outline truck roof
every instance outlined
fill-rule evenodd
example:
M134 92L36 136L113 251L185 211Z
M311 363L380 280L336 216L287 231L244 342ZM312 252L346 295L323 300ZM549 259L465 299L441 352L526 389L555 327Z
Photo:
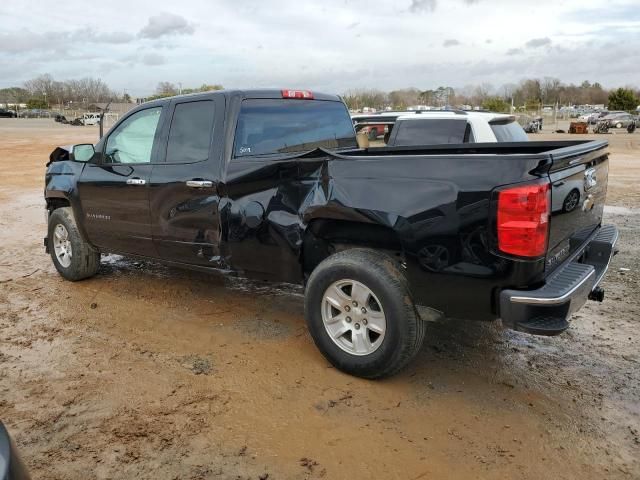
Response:
M454 117L456 116L472 118L479 118L489 122L510 121L515 121L515 116L507 114L491 112L470 111L452 110L444 110L440 111L430 111L422 112L419 114L403 114L398 116L397 120L413 120L436 119L444 119Z
M154 100L153 102L163 103L178 98L205 98L214 95L219 95L227 97L227 98L237 96L249 98L274 99L284 99L282 91L289 90L309 92L313 95L313 100L333 101L337 101L341 102L343 100L338 95L328 94L311 90L289 89L273 89L248 89L216 90L180 95Z

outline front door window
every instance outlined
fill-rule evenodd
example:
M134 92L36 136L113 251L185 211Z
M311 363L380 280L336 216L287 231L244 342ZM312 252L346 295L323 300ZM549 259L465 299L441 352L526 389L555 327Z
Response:
M108 163L131 164L150 163L153 144L161 113L163 107L156 107L140 111L130 116L113 131L108 137L105 150L104 161Z

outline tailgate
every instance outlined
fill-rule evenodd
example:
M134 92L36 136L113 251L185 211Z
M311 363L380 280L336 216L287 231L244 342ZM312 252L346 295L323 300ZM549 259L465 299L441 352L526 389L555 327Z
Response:
M595 141L580 145L552 151L553 164L550 171L552 213L550 220L549 245L546 262L547 273L552 271L566 258L580 247L584 242L601 224L606 195L608 176L608 142Z

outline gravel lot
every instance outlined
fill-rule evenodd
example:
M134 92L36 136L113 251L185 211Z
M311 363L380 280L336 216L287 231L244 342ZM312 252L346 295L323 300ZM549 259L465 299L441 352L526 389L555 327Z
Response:
M640 479L640 363L638 325L640 294L640 132L599 135L611 141L611 167L606 221L621 228L620 250L604 283L608 296L603 304L590 303L576 315L571 329L560 337L542 338L502 330L499 325L448 320L429 324L425 346L411 366L393 379L373 382L352 378L333 369L317 351L305 330L301 292L293 287L269 288L262 284L172 269L161 265L107 256L97 277L76 284L61 280L44 251L43 178L47 156L56 145L96 141L98 128L57 125L51 120L0 120L0 379L0 417L12 432L34 478L85 479L89 478L392 479L469 478L496 479ZM535 139L581 137L544 133Z

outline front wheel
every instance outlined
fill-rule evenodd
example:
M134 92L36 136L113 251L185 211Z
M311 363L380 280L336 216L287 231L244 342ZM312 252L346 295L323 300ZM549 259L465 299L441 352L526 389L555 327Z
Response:
M70 281L76 281L91 277L97 273L100 263L100 253L83 238L78 229L71 207L63 207L53 211L49 217L48 230L48 248L54 265L61 276Z
M623 124L622 126L622 123L618 122L617 124L616 122L615 128L618 129L622 128Z
M317 347L336 368L353 375L371 379L389 376L397 372L415 356L422 345L425 333L425 324L417 315L405 276L391 257L377 251L365 249L351 249L330 256L316 267L309 279L305 296L305 315L309 330Z

